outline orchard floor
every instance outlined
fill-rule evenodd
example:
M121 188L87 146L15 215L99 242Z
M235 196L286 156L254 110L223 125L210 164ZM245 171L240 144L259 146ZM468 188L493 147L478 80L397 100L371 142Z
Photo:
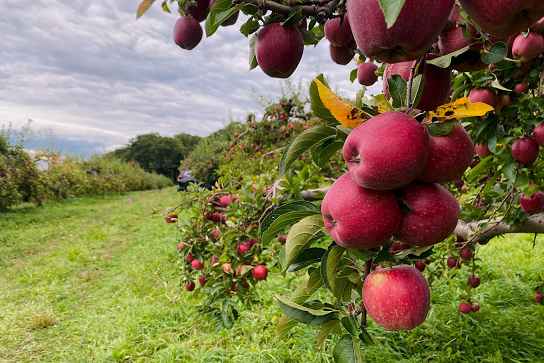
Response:
M169 267L177 244L175 228L152 214L153 208L175 203L177 194L171 189L100 198L85 198L46 203L41 209L27 204L0 216L0 362L331 362L330 349L336 337L320 352L315 345L317 327L297 326L288 337L277 339L274 330L280 308L271 300L274 292L288 296L296 282L272 275L261 287L260 293L270 302L252 312L244 312L235 328L216 330L192 310L198 303L198 287L192 294L179 290L175 273ZM481 303L481 312L464 315L457 312L459 297L458 285L443 281L433 292L431 310L425 324L411 331L391 333L372 325L369 330L378 345L371 347L361 346L363 361L371 362L544 362L544 306L535 304L533 288L544 281L544 238L539 237L533 249L533 236L517 236L493 240L482 248L482 283L474 297Z

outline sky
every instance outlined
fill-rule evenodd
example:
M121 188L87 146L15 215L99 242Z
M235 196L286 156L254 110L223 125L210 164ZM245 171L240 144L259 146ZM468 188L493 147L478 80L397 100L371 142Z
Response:
M135 16L140 0L0 0L0 125L18 130L31 119L31 128L39 133L42 143L51 144L65 152L86 154L105 152L126 145L134 136L155 132L165 136L172 136L181 132L204 136L223 127L230 119L243 120L249 112L260 114L261 107L255 102L254 93L277 99L281 93L281 80L268 77L258 67L248 73L249 40L238 31L246 18L242 13L235 26L221 27L211 38L205 38L191 51L181 49L173 42L172 29L178 16L175 4L171 5L172 15L162 11L159 0L139 21ZM292 82L308 85L317 74L324 73L329 79L331 86L347 97L354 97L361 85L349 81L350 71L356 67L353 62L346 66L337 65L330 59L328 42L324 39L315 47L305 47L301 63L291 77ZM367 93L379 93L381 87L375 84Z

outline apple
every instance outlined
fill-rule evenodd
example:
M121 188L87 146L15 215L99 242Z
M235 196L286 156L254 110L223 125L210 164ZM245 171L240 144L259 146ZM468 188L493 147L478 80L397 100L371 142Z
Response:
M285 244L287 240L287 236L283 235L279 235L278 238L278 242L281 244Z
M266 266L262 265L258 265L254 267L252 272L253 276L256 280L264 280L266 279L268 270L267 270Z
M180 242L177 247L178 247L178 250L180 250L186 245L182 242Z
M191 262L192 267L196 270L200 270L204 268L204 263L199 261L198 259L193 259Z
M542 18L536 22L531 26L531 31L537 32L540 33L544 33L544 17Z
M223 221L223 217L220 213L216 212L215 211L212 215L211 220L215 223L221 223Z
M514 103L514 99L509 95L508 94L505 94L498 96L498 99L497 104L494 111L497 115L501 115L501 112L502 108L510 105Z
M536 193L531 196L527 196L521 193L520 200L520 204L523 211L528 214L536 214L541 212L544 208L544 195L541 191L537 191Z
M461 259L465 260L469 260L472 258L473 254L473 250L469 248L464 248L460 251L460 255Z
M370 86L376 83L378 79L378 77L375 72L378 70L378 66L371 62L364 62L359 64L357 71L357 79L360 84L366 86Z
M176 214L169 214L165 217L165 221L168 223L176 223L178 219L178 215Z
M410 249L411 247L412 246L404 242L400 242L400 249L403 250Z
M518 82L514 88L514 92L518 95L527 94L529 91L529 87L526 83L520 82L519 84Z
M469 303L465 302L461 302L458 309L461 313L466 314L470 313L472 310L471 305Z
M201 40L203 35L203 31L201 26L197 20L191 17L185 16L181 16L176 22L174 28L174 42L183 49L190 50L194 48Z
M488 88L483 88L481 89L472 89L469 94L469 100L471 103L482 102L487 104L493 107L497 104L498 98L496 93L490 89Z
M247 242L245 242L237 245L236 248L235 248L238 255L241 256L245 253L249 251L251 248L251 244Z
M489 34L499 38L506 38L526 30L537 21L544 16L544 2L541 0L497 0L490 4L489 0L458 0L461 6L472 20L486 32Z
M201 22L205 20L209 12L209 8L211 8L211 4L209 7L209 1L207 0L195 0L197 5L193 5L188 2L185 8L185 14L187 15L191 15L196 21Z
M278 78L288 78L296 69L302 57L304 46L304 42L301 33L295 26L289 25L282 26L278 23L272 23L263 27L257 36L255 44L255 54L259 65L265 74L271 77Z
M389 268L385 268L373 271L364 280L362 291L362 298L366 311L376 324L389 331L410 330L420 325L425 321L430 305L430 293L428 284L422 273L412 266L406 265L399 265Z
M464 185L464 181L462 179L458 179L454 181L453 184L455 188L462 188Z
M186 260L184 261L191 262L195 259L194 258L191 254L187 254L184 259Z
M447 260L447 266L450 268L460 267L460 263L458 259L455 258L450 256Z
M519 60L523 62L527 62L537 57L544 52L544 37L540 34L535 32L531 32L525 36L521 33L516 37L513 43L512 51L514 58Z
M206 284L207 280L205 275L201 276L198 279L201 286L204 286Z
M430 0L406 0L394 24L388 29L378 0L347 0L347 8L350 15L350 26L358 47L366 57L386 63L394 63L415 60L423 56L436 40L444 27L454 3L454 0L444 0L440 1Z
M477 288L480 284L480 279L478 276L472 275L468 277L467 284L473 288Z
M323 200L321 207L325 228L338 245L346 248L365 249L376 247L386 242L393 234L399 226L401 215L395 195L392 190L382 191L367 189L356 184L348 172L336 180L327 192Z
M324 28L324 32L325 38L329 41L332 46L338 47L347 45L353 37L352 31L350 25L348 14L347 13L342 17L336 17L328 20L325 24Z
M527 137L520 139L516 140L512 145L511 150L511 154L514 160L518 163L524 165L531 165L537 160L539 152L539 145L534 139L529 137Z
M401 112L391 111L376 116L366 121L352 130L345 142L342 152L351 176L356 183L366 188L378 190L389 190L401 187L413 181L423 170L429 154L429 139L423 126L416 120Z
M252 238L248 238L246 242L249 243L249 244L251 247L259 242L259 241Z
M214 266L219 263L219 257L214 255L213 257L212 255L212 266Z
M480 307L478 303L474 301L472 301L471 304L471 312L476 312L480 310Z
M530 70L534 62L533 60L526 62L522 62L517 73L514 75L514 79L517 80L522 79Z
M217 241L218 238L220 234L220 231L218 230L213 230L211 233L211 238L213 241Z
M422 95L418 104L413 106L421 110L430 111L435 109L439 106L448 102L451 88L451 80L452 80L450 68L441 68L430 64L424 63L419 72L424 75L425 81ZM400 75L404 80L408 82L412 66L414 62L411 61L392 64L387 64L384 74L383 91L388 99L390 99L388 80L392 75L396 74ZM425 60L431 60L439 56L429 54L425 56Z
M389 252L394 252L400 250L401 250L400 243L398 242L393 242L389 250L391 251Z
M420 261L416 261L415 265L414 263L415 268L421 272L425 271L426 265L425 261L418 260Z
M232 269L231 263L224 263L221 265L221 269L222 269L226 272L230 272Z
M539 146L544 147L544 123L537 125L533 131L533 137Z
M541 303L542 301L543 294L541 293L536 293L535 296L535 300L537 303Z
M251 268L251 266L246 264L240 264L235 270L235 275L240 276L238 275L242 275L245 271L248 271L248 268Z
M191 291L193 291L195 287L195 283L194 281L190 281L190 282L185 284L185 289L190 292Z
M209 212L205 212L204 214L204 218L207 220L212 220L212 214Z
M333 46L331 43L329 46L329 50L331 58L334 62L340 65L345 65L349 64L352 60L354 56L354 54L350 47L346 45L338 46Z
M458 203L454 196L443 187L438 184L430 184L418 182L414 182L400 189L399 194L400 199L409 206L412 211L411 213L402 213L401 222L397 231L393 234L395 238L411 245L420 246L429 246L442 241L452 233L457 225L460 212L460 208Z
M486 158L488 156L493 155L488 146L487 141L483 141L482 144L477 144L474 146L476 154L482 159ZM474 165L475 167L479 162Z
M429 183L447 183L461 178L473 159L475 149L471 138L460 122L457 122L455 127L449 134L442 136L435 136L429 135L429 154L426 165L421 173L417 176L417 180Z
M223 207L227 207L230 203L234 202L239 199L238 196L234 195L225 195L227 196L222 196L219 200L219 204Z

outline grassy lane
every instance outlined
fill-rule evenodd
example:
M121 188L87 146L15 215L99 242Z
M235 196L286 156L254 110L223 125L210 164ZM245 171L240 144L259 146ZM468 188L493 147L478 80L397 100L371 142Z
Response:
M297 283L273 276L262 285L261 293L269 303L250 312L244 312L235 328L216 330L192 310L197 303L198 287L193 293L179 292L175 271L167 268L177 242L174 227L151 215L153 207L176 202L177 194L170 190L139 192L123 196L71 200L59 203L47 203L41 208L23 206L7 214L0 214L0 362L243 362L254 363L285 362L332 362L331 356L315 347L316 327L295 327L292 335L281 340L275 337L274 329L280 311L271 298L275 292L287 296ZM544 238L539 237L534 249L532 236L509 236L482 246L483 268L482 285L474 292L482 307L480 312L466 316L457 312L459 291L444 282L434 288L430 313L424 325L409 332L386 332L372 324L370 330L378 346L361 349L365 362L544 362L544 307L534 303L533 288L544 280Z

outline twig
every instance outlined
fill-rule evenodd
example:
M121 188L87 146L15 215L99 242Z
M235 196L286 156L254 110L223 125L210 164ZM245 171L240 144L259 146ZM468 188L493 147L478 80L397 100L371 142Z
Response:
M362 304L361 302L361 327L366 329L367 325L367 318L366 309L363 302ZM371 268L372 264L372 259L369 259L369 260L365 262L363 270L363 282L370 273Z
M284 147L280 147L282 148L278 148L274 150L267 152L263 154L262 153L262 157L260 161L261 165L264 161L264 157L275 153L284 149Z
M543 95L543 91L544 75L544 64L542 64L540 71L540 78L538 91L537 96L540 97Z
M301 9L303 16L311 17L315 17L320 24L324 24L334 12L341 0L336 0L328 1L323 3L319 2L318 6L312 5L285 5L270 1L263 2L259 0L234 0L232 4L237 4L244 3L255 6L259 9L267 9L274 13L287 16L294 11Z

